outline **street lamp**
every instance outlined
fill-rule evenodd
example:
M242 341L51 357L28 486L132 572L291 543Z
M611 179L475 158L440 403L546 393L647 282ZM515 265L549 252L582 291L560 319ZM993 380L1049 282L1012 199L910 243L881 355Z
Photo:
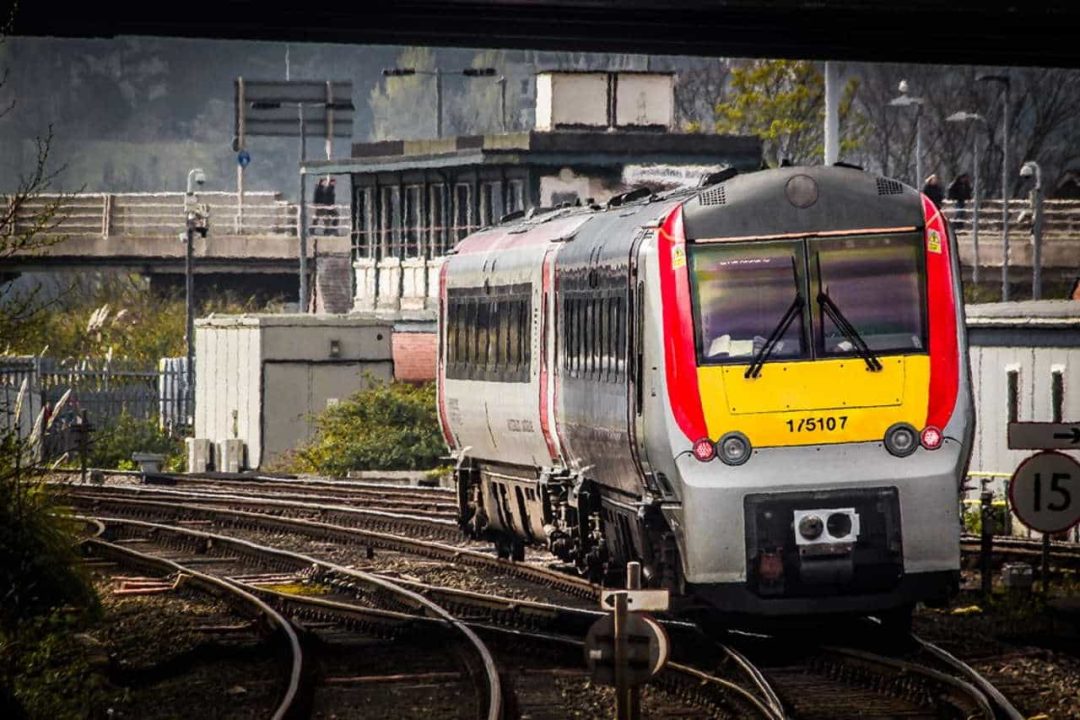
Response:
M208 212L197 204L193 183L201 188L205 184L206 178L204 171L200 168L190 169L187 178L185 201L185 219L186 223L185 244L185 296L186 318L186 361L185 416L189 418L192 409L189 403L194 391L194 299L193 276L193 243L195 231L205 238L208 230Z
M1041 168L1036 161L1026 161L1019 172L1022 178L1034 177L1034 186L1031 191L1030 198L1032 212L1033 270L1032 299L1037 300L1041 299L1041 255L1042 233L1042 183Z
M386 68L381 71L384 77L396 77L420 75L434 76L436 84L436 137L441 139L443 135L442 110L442 77L448 74L469 77L494 77L497 71L493 68L467 68L457 72L447 72L437 68L433 70L420 70L412 67L408 68ZM497 82L501 82L502 123L505 130L505 78L500 77Z
M1009 99L1010 77L1005 75L982 74L975 79L980 82L993 82L1002 85L1003 112L1002 131L1002 294L1002 302L1009 301L1008 270L1008 252L1009 248L1008 227L1009 176L1008 171L1008 145Z
M918 190L922 185L922 156L921 117L922 106L925 102L923 98L908 95L909 87L907 80L901 80L899 84L898 89L901 95L889 101L889 106L898 107L916 106L916 144L915 155L916 167L915 171L916 175L914 186Z
M973 137L973 165L974 181L972 219L972 233L974 260L972 280L977 286L979 282L980 266L980 259L978 234L979 230L979 203L980 183L978 145L978 132ZM983 116L977 113L964 111L957 111L945 119L949 122L981 122L984 126L988 123Z

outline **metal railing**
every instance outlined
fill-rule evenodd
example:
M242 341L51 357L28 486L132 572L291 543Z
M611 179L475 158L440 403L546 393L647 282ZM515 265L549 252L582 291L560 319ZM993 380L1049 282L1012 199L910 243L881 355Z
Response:
M16 235L29 231L44 211L59 200L48 234L64 236L129 237L174 237L185 231L185 194L180 192L116 193L42 194L23 201L14 216L14 227L10 229ZM299 206L282 199L280 192L246 192L242 206L235 192L199 192L197 200L209 209L211 233L232 235L297 237ZM319 235L348 236L351 230L349 205L319 206L307 204L308 235L317 229ZM14 199L7 195L4 200L10 206ZM335 218L337 222L323 222Z

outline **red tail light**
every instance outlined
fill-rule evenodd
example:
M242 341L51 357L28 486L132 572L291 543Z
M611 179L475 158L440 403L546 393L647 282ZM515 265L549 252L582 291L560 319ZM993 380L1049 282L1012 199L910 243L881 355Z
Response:
M921 431L920 440L923 447L929 450L933 450L939 448L943 441L943 435L941 430L933 426L928 426Z
M702 438L694 442L692 452L695 458L702 462L707 462L712 460L715 456L715 447L712 441L708 438Z

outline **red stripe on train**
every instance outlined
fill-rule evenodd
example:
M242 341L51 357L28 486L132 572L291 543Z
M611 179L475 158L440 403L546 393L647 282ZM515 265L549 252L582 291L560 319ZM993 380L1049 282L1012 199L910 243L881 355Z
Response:
M952 250L944 218L932 201L922 195L924 214L926 222L925 238L926 248L930 368L929 394L926 424L944 429L954 411L958 394L959 372L959 355L957 331L957 300L954 293L955 281L953 274Z
M698 383L694 334L682 208L681 204L668 214L660 229L658 239L658 253L663 319L663 327L667 392L676 423L690 441L708 436ZM673 259L676 255L682 259L678 267L674 267Z
M549 421L548 385L550 373L548 362L548 338L550 333L555 350L558 345L558 332L549 331L554 325L557 314L557 309L549 311L549 299L551 291L551 275L555 250L551 249L545 255L542 268L541 316L540 367L540 425L552 462L558 459L558 450Z
M437 391L438 413L443 437L450 449L457 449L457 443L450 427L447 416L445 398L445 384L446 380L445 369L445 321L447 317L447 274L449 259L445 259L439 271L439 299L440 307L439 316L442 320L438 329L438 378Z

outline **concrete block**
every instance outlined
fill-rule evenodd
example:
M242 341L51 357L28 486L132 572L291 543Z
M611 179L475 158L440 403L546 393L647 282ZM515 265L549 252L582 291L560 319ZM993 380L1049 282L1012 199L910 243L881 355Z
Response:
M227 439L222 443L221 462L220 470L226 472L239 472L246 468L245 457L245 444L242 439L234 438L232 439Z
M213 461L211 449L211 441L207 438L198 438L190 437L185 439L187 454L187 472L200 473L205 472L213 468Z
M153 453L139 453L137 452L132 454L132 460L138 464L142 473L160 473L162 465L165 459L165 455Z

